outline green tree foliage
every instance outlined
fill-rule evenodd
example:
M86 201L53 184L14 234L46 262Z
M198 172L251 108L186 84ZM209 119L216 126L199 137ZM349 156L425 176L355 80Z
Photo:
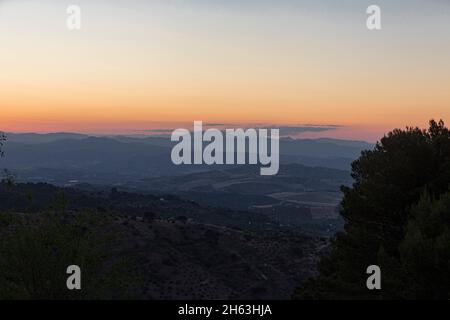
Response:
M408 224L405 237L400 245L400 252L402 268L407 275L404 296L413 299L450 299L450 193L447 193L438 200L433 201L429 196L425 195L421 200L417 206L412 209L412 219Z
M106 232L109 218L94 212L84 213L67 212L61 207L48 212L36 214L0 213L0 299L86 299L127 297L127 284L130 280L127 276L126 264L121 261L114 260L111 249L114 245L113 237ZM66 281L69 276L66 272L69 265L78 265L82 272L82 290L67 290Z
M351 299L407 298L415 296L422 296L411 283L408 265L415 270L414 274L432 293L441 280L425 281L423 277L429 277L419 271L409 259L420 258L417 239L426 226L422 224L433 211L424 209L419 216L414 208L424 194L431 199L437 199L449 190L450 178L450 132L442 122L431 121L428 131L417 128L397 129L391 132L380 141L373 150L363 152L360 158L352 164L353 187L342 187L344 195L341 212L345 220L345 231L337 235L332 244L332 252L319 263L320 277L306 282L295 297L299 298L328 299L338 298ZM373 264L381 266L383 281L381 290L369 291L366 286L366 268ZM433 265L428 256L424 256L424 263ZM440 242L433 233L429 238ZM441 222L449 226L448 217ZM431 294L430 297L443 297L438 294ZM435 254L439 255L440 249L436 248ZM446 259L443 255L435 259ZM437 278L443 274L435 274ZM413 220L420 216L420 220Z

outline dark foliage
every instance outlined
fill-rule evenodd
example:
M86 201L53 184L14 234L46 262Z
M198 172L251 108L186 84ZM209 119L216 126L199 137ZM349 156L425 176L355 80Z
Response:
M114 243L114 236L105 231L110 223L110 217L92 213L77 213L65 211L63 202L61 209L33 215L0 212L0 299L87 299L128 297L128 285L133 276L127 271L125 261L117 260L108 248ZM82 290L68 290L66 286L67 275L66 270L69 265L78 265L82 271Z
M405 280L406 284L402 293L404 297L414 299L448 299L450 296L450 193L447 193L438 200L433 201L429 196L425 195L417 206L411 211L412 219L408 224L405 237L400 245L400 252L402 268L407 276Z
M355 182L351 188L343 187L344 196L341 213L345 220L345 232L338 235L334 240L331 253L319 263L320 276L307 282L298 292L297 298L328 299L340 298L347 299L374 299L429 298L450 299L449 269L449 197L448 190L450 182L450 133L443 122L431 121L429 129L409 128L402 130L397 129L387 135L370 151L364 151L359 159L352 164L352 176ZM366 268L373 264L381 266L382 275L382 290L369 291L366 286Z
M4 155L4 153L3 148L6 141L6 135L2 132L0 130L0 157L3 157Z

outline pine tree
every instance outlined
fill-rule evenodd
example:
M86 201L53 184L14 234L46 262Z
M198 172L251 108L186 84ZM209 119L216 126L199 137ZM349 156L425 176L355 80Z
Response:
M429 197L437 198L447 191L450 183L450 132L442 122L431 121L428 131L417 128L397 129L384 136L373 150L362 152L361 157L352 164L352 175L354 182L353 187L342 187L344 195L341 212L345 220L345 230L334 238L330 255L322 259L319 265L319 277L306 282L295 296L299 298L327 299L340 298L351 299L408 298L411 294L406 294L408 278L402 259L408 250L402 249L412 240L406 240L414 212L410 209L418 203L425 192ZM383 274L383 290L369 291L366 286L366 267L376 264L380 266Z

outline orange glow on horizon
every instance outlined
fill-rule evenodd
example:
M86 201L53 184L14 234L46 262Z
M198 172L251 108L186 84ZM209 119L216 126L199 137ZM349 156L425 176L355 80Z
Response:
M200 5L184 6L152 5L146 2L138 5L140 10L127 10L119 5L94 1L80 0L80 4L89 12L85 27L79 32L66 31L61 12L65 14L64 6L53 0L43 0L42 4L17 1L1 4L0 20L0 131L53 132L57 131L121 133L150 129L157 123L191 123L195 120L223 123L263 123L281 125L308 123L320 125L334 124L353 129L325 133L373 140L376 135L396 127L415 126L425 127L431 118L450 121L450 40L449 18L439 15L439 8L434 8L436 13L416 29L417 16L403 16L402 23L394 23L379 33L368 32L363 23L349 22L361 18L352 9L345 21L338 15L323 16L321 11L290 10L282 9L269 12L246 10L206 9ZM392 4L393 13L401 9Z

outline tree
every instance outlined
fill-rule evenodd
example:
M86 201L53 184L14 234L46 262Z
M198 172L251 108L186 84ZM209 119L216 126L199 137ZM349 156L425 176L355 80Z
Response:
M132 279L127 270L127 264L113 256L110 247L114 245L113 235L109 234L110 217L94 212L67 212L63 207L45 212L33 214L7 213L0 213L0 299L111 299L129 297L128 287ZM82 272L82 290L69 290L66 286L66 280L69 276L66 271L69 265L78 265Z
M320 276L307 282L298 292L297 298L360 298L364 299L379 298L405 298L404 294L407 284L405 270L402 264L400 246L404 241L408 226L413 216L411 208L417 204L425 192L429 197L437 198L447 191L450 183L450 133L442 121L438 123L432 120L428 130L422 130L418 128L397 129L384 136L373 150L362 152L361 157L352 164L352 175L354 182L352 187L342 187L344 195L341 212L345 220L344 232L337 235L333 241L330 255L322 259L319 265ZM366 287L366 267L375 264L381 266L383 277L383 291L369 291Z
M6 141L6 135L2 132L0 130L0 157L3 157L4 155L4 153L3 148Z
M400 245L400 255L402 268L406 274L406 282L405 289L403 293L404 297L415 299L450 299L450 193L447 193L438 200L432 200L429 196L425 194L417 206L414 207L411 212L412 218L407 227L405 236Z

